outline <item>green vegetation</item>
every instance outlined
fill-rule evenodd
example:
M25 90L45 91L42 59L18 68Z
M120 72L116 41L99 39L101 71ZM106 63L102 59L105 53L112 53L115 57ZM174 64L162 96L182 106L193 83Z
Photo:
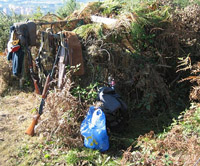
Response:
M88 38L89 34L94 33L92 34L98 38L102 38L103 36L103 32L102 25L97 23L95 24L90 24L84 25L79 27L74 30L75 33L79 34L80 37L86 40Z
M65 0L64 6L60 7L57 12L58 15L62 18L64 18L68 16L76 10L80 8L80 4L77 2L75 1L77 0Z
M160 165L158 164L165 165L176 165L174 164L180 165L185 164L190 157L194 164L197 160L198 155L196 155L200 152L199 145L199 141L195 140L200 137L200 125L199 118L200 109L197 104L192 104L189 110L184 111L178 118L176 121L174 118L174 122L169 126L167 131L165 131L157 136L152 132L143 136L139 137L136 147L139 148L139 151L135 151L140 154L140 155L135 162L142 165L149 164ZM183 154L184 155L178 158L179 154ZM187 164L192 163L191 161ZM134 152L133 158L135 154ZM172 155L177 154L174 156ZM158 155L159 152L159 157Z
M78 100L85 102L89 102L91 105L94 101L95 103L95 101L97 97L97 90L96 90L98 85L97 81L95 84L91 84L87 87L85 88L81 88L80 85L76 87L75 86L72 90L72 94L76 97L80 99Z
M1 35L0 42L0 52L4 52L5 48L7 47L7 43L9 39L9 34L10 26L14 24L12 23L19 22L25 19L23 16L19 15L17 15L14 13L10 16L9 16L4 13L0 11L0 37Z
M41 19L41 18L43 15L42 11L41 13L41 8L39 6L36 11L31 18L31 19L36 20Z
M196 4L200 5L200 4L199 0L188 1L186 0L174 0L173 2L174 4L179 6L180 7L186 7L192 4Z

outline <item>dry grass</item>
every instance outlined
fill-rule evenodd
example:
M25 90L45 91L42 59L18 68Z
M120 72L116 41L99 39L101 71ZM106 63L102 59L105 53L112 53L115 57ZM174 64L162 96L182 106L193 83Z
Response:
M82 121L86 113L86 111L83 106L83 103L80 103L75 97L71 95L70 90L72 88L73 84L71 81L71 79L67 78L64 83L64 85L62 89L55 89L51 91L50 92L47 98L46 103L44 110L44 112L42 116L43 118L37 127L37 132L46 136L47 140L55 140L57 144L61 144L65 146L66 147L78 147L82 146L82 139L80 133L80 124Z
M1 63L0 68L0 94L2 94L6 89L9 85L12 85L12 80L13 82L12 75L12 69L11 62L10 64L6 58L6 56L0 56L0 65Z
M31 119L32 115L30 114L31 110L38 106L39 102L38 98L39 97L34 94L30 93L25 93L18 91L18 92L15 96L14 94L10 96L0 97L0 125L1 123L0 130L0 149L1 153L0 160L0 165L5 166L9 166L16 165L18 160L20 160L18 157L17 152L19 148L21 148L26 145L30 145L34 143L38 138L37 137L33 138L30 141L30 136L24 134L31 122Z

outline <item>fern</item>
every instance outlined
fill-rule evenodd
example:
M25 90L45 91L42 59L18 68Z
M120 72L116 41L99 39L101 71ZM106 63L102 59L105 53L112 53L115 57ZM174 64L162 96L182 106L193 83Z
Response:
M102 38L104 36L103 33L103 29L102 24L97 24L99 23L93 24L95 23L91 24L83 25L75 29L74 32L75 32L81 37L86 40L90 34L92 34L96 37L98 38Z
M74 0L66 0L65 3L65 5L61 7L57 10L57 14L62 18L64 18L68 16L75 11L75 10L80 8L80 4L76 2L78 1Z

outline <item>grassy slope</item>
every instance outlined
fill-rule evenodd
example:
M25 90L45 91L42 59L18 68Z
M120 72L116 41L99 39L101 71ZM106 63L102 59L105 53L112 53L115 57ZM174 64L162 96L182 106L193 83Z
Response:
M122 149L130 145L134 141L128 136L123 136L120 134L112 134L110 138L111 147L108 152L103 154L99 152L81 147L76 149L62 149L61 147L57 147L55 143L47 141L46 139L40 136L30 137L24 134L24 132L30 123L32 114L31 112L39 102L39 98L31 93L19 93L18 95L6 96L0 98L1 110L0 108L1 136L0 134L1 165L54 165L59 164L63 165L67 163L69 165L81 165L85 164L102 165L125 165L133 164L146 165L150 164L155 165L194 165L197 161L200 155L200 144L199 140L200 132L200 108L199 104L193 104L190 109L185 111L179 116L178 120L174 120L173 124L164 132L156 135L152 132L139 137L135 143L137 146L131 150L126 152L120 151L116 152L116 149ZM141 126L141 128L146 128Z
M153 131L138 138L136 147L139 150L130 151L124 154L123 162L126 163L126 156L132 156L128 159L133 163L136 163L144 165L186 165L191 166L200 164L197 163L200 156L200 143L199 139L200 135L200 105L196 103L191 106L189 110L184 111L178 118L178 120L174 120L174 122L162 133L156 135Z

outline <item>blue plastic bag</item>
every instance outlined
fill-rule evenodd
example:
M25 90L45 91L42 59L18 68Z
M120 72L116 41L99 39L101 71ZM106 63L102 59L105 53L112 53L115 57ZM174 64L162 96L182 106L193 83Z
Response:
M83 121L81 125L81 133L84 137L84 146L88 148L100 150L102 152L108 150L109 146L109 138L107 134L106 125L106 119L105 115L101 109L96 109L96 111L94 106L90 106L89 110L86 117Z

